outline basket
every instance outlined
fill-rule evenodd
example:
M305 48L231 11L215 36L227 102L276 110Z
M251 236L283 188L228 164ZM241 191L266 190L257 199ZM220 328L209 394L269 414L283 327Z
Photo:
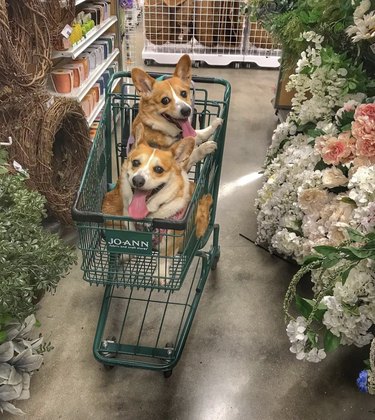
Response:
M195 78L194 123L197 129L207 127L213 119L219 116L224 119L224 124L216 131L214 139L218 145L216 152L195 166L189 174L189 179L196 184L192 199L182 220L145 219L140 221L127 217L114 216L103 214L101 210L103 199L106 193L112 189L118 177L123 160L126 159L126 146L132 122L137 113L139 99L132 84L124 81L120 93L110 93L112 84L119 78L128 78L131 74L122 72L114 75L108 85L105 109L91 151L72 213L73 218L76 222L79 234L79 247L83 255L82 268L85 280L92 284L163 290L180 290L196 252L205 245L213 229L216 207L230 96L230 85L225 80L209 78ZM202 195L209 193L213 198L209 227L204 237L197 239L195 229L195 218L198 202ZM160 245L161 238L174 247L179 245L179 252L174 256L166 256ZM210 99L206 87L210 84L214 84L221 88L220 96ZM151 76L161 76L155 73Z

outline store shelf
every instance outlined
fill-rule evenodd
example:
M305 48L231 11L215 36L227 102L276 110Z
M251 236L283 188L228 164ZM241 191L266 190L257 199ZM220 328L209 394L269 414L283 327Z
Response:
M91 126L100 112L103 107L105 103L105 94L103 94L99 101L97 105L94 109L91 114L87 119L88 125ZM111 92L113 92L120 80L121 79L116 79L113 85L112 86Z
M77 6L85 2L87 0L76 0L75 3L76 7Z
M117 20L117 16L112 16L102 23L102 24L95 27L80 41L76 45L69 49L64 51L54 51L52 54L52 59L68 57L75 59L88 47L98 38L108 30Z
M72 93L66 94L61 94L56 92L52 89L49 89L49 92L51 95L64 97L74 99L81 101L88 92L95 84L99 78L105 71L115 59L119 53L119 49L116 48L101 65L97 66L95 70L91 71L87 80L80 87L73 89Z

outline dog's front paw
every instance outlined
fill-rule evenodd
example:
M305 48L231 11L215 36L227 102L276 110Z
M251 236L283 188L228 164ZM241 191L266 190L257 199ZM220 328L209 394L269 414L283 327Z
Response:
M217 143L214 141L208 141L199 146L199 149L202 154L202 158L209 154L213 153L217 148Z
M147 208L149 212L149 213L153 213L157 211L158 210L160 206L156 201L151 199L147 204Z
M217 118L213 121L211 125L215 130L220 126L223 124L223 119L218 117L219 118Z

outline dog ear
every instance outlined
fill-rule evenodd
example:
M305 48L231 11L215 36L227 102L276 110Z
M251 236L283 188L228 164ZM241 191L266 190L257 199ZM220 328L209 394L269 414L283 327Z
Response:
M137 90L141 96L148 95L152 91L154 83L155 83L155 79L150 76L145 72L142 70L138 68L134 68L131 72L131 76L134 84Z
M174 71L174 76L179 78L183 80L185 82L190 84L191 79L192 75L192 63L189 55L185 54L179 60L176 66L175 73Z
M176 142L170 149L175 159L184 170L189 160L189 158L195 146L195 138L193 137L186 137L181 140Z

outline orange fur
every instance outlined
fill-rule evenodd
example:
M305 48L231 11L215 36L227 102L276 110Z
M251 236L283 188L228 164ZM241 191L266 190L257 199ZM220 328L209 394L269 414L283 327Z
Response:
M210 215L210 209L213 203L213 199L211 194L207 194L202 196L198 203L196 215L195 219L196 229L196 236L198 239L204 236L208 227Z

